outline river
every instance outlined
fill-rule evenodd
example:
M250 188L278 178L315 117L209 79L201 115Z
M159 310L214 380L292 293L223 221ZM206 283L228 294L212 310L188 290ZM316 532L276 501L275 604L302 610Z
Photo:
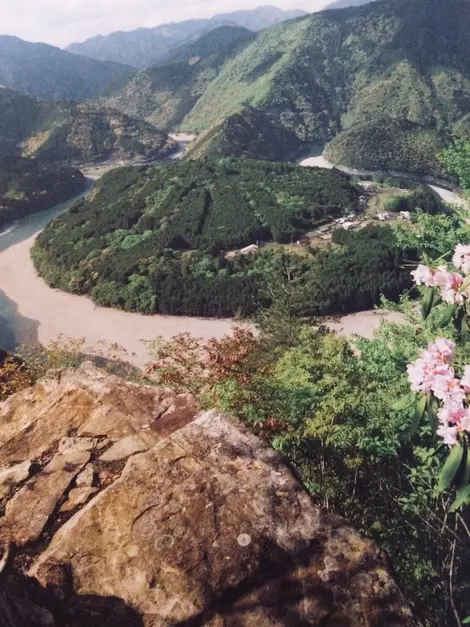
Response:
M29 253L36 236L48 222L66 210L76 199L45 211L27 217L11 226L0 234L0 347L13 351L21 345L38 342L46 345L62 336L66 338L83 338L90 352L101 352L103 341L109 345L117 343L127 352L127 359L137 366L143 366L148 360L148 353L142 340L151 340L161 336L168 339L179 333L188 332L196 336L206 338L223 336L233 328L234 320L208 319L157 315L151 316L98 307L88 297L74 295L49 288L36 273ZM330 328L346 336L356 333L370 338L385 314L368 311L349 315L329 323ZM447 202L462 202L454 193L439 187L431 186ZM333 167L322 157L315 157L302 161L303 166ZM182 150L191 138L178 136ZM401 320L396 314L387 315L386 319ZM87 172L97 179L102 171Z
M230 320L155 315L149 316L98 307L87 297L70 294L49 288L36 273L29 253L36 236L48 222L66 210L76 199L48 210L26 217L0 234L0 347L12 351L23 344L38 343L47 345L62 335L66 338L84 338L89 352L100 352L103 348L103 341L109 345L116 343L123 347L127 353L126 358L135 365L142 366L148 361L148 354L142 340L151 340L161 336L168 339L180 333L187 332L202 338L221 337L232 330L234 322Z

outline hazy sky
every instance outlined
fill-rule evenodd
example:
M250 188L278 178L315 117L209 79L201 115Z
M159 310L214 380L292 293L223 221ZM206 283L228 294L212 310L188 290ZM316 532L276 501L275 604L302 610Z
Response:
M311 12L324 8L332 0L266 0L255 3L251 0L182 0L171 2L165 0L0 0L0 34L14 35L30 41L42 41L59 46L64 46L74 41L80 41L98 34L106 34L118 30L131 30L141 26L152 26L171 21L178 21L199 17L209 17L217 13L229 12L238 9L252 8L265 4L272 4L284 8L299 8Z

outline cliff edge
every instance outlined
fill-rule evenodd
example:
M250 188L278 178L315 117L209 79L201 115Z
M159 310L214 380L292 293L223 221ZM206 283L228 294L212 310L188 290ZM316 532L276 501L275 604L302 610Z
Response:
M0 405L0 547L5 557L0 578L0 627L34 627L68 625L167 627L226 626L410 627L418 624L389 571L386 559L378 547L342 520L315 506L304 488L281 457L234 419L214 411L201 413L193 397L125 382L86 363L75 371L60 373L16 394Z

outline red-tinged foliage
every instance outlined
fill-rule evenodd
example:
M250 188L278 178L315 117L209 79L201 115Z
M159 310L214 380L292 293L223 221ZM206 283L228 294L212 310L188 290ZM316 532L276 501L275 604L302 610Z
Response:
M166 342L160 342L151 346L151 351L154 356L154 361L147 366L146 375L153 380L176 389L200 393L212 389L219 384L229 380L235 381L242 386L248 385L254 372L256 372L256 358L262 347L262 341L250 330L243 327L235 327L231 335L226 335L221 340L213 338L207 341L200 338L194 338L188 333L181 334Z
M32 384L32 378L26 367L17 360L10 356L3 356L0 350L0 402L5 400L8 396L28 387Z

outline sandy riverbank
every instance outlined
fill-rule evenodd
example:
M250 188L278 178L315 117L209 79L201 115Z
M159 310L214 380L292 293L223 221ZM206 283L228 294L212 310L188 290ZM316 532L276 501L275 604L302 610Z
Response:
M60 207L29 216L0 236L0 346L11 351L23 343L39 342L45 346L62 335L67 338L84 338L88 347L103 350L102 342L121 345L129 354L129 360L136 365L144 365L148 359L147 352L142 340L151 340L161 335L167 339L185 331L202 338L220 337L229 332L234 324L233 320L204 319L170 316L147 316L99 307L86 297L74 295L49 288L37 274L30 258L30 249L39 231L52 219L63 211L70 202Z
M49 288L38 276L30 258L29 251L39 231L52 219L63 211L70 202L62 206L25 218L0 235L0 346L12 350L24 343L39 342L45 346L62 335L66 338L84 338L89 349L101 352L104 342L110 345L116 343L126 350L132 363L141 367L148 361L148 354L142 340L151 340L159 336L169 339L178 333L187 332L202 338L221 337L230 331L236 323L232 320L202 319L186 317L164 316L147 316L99 307L86 297L73 295ZM344 336L358 334L370 338L382 319L397 321L402 319L396 314L367 311L349 315L326 324L333 330ZM315 157L302 164L326 167L330 164L322 157ZM102 172L95 172L96 177Z

